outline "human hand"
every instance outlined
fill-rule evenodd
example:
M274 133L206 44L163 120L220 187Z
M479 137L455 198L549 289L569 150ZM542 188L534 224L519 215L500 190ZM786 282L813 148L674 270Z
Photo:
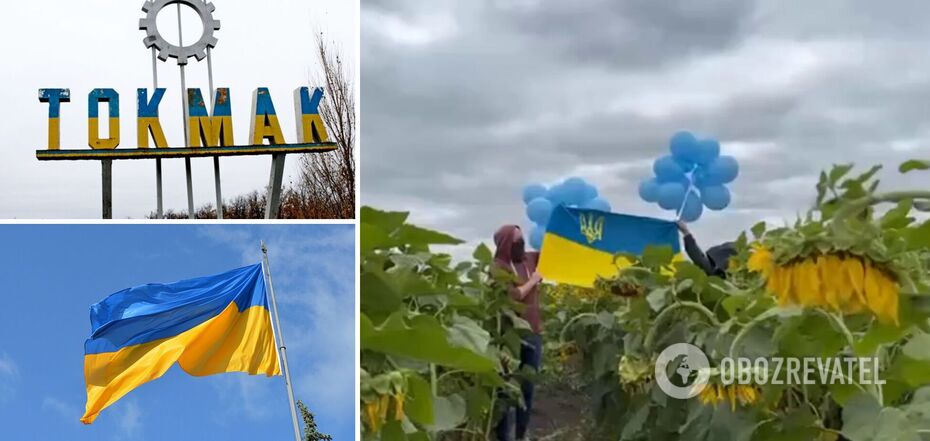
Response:
M534 272L529 281L535 285L541 283L543 279L541 275L537 272Z
M675 222L677 226L682 235L686 236L691 234L685 222L681 220L679 220Z

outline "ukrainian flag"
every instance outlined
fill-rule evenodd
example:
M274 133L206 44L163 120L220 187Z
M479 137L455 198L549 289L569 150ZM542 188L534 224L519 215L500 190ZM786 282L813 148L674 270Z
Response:
M614 255L619 252L640 255L647 246L670 246L677 256L680 251L678 230L674 222L651 218L560 206L555 208L548 223L541 250L538 270L544 278L556 282L592 288L597 276L612 277L616 275L618 268L624 266L623 262L614 263Z
M176 362L190 375L202 376L226 372L246 372L250 374L280 375L280 372L261 263L220 274L164 284L150 284L122 290L91 306L90 313L93 334L85 343L84 371L87 393L86 413L80 420L86 424L92 423L100 412L136 387L160 377Z

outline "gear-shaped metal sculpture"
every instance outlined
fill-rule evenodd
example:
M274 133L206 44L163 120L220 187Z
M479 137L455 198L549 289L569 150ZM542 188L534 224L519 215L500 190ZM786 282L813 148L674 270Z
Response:
M139 30L145 30L147 34L143 41L147 48L155 47L159 52L158 58L165 62L169 57L177 59L178 65L186 65L189 57L195 57L199 62L206 57L206 49L215 47L218 41L213 35L214 31L220 30L220 21L213 19L212 13L215 9L214 4L201 0L149 0L144 3L142 9L147 15L139 21ZM157 15L164 7L178 3L188 6L195 10L202 21L203 32L199 40L192 45L180 46L171 44L163 38L157 27Z

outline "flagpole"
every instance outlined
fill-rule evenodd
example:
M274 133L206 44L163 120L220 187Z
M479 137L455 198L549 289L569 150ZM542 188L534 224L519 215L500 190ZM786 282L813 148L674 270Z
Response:
M261 248L263 255L263 270L266 279L272 305L273 331L276 337L279 348L280 359L285 379L294 431L295 441L301 441L293 390L290 377L286 353L286 348L281 330L276 301L271 275L267 251L264 241L261 241Z

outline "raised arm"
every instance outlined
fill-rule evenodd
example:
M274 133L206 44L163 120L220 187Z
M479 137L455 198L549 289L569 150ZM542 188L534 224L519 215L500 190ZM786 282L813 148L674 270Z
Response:
M711 275L714 273L714 268L707 256L699 246L685 223L682 221L677 221L676 223L683 236L685 250L692 262L703 270L706 274Z

